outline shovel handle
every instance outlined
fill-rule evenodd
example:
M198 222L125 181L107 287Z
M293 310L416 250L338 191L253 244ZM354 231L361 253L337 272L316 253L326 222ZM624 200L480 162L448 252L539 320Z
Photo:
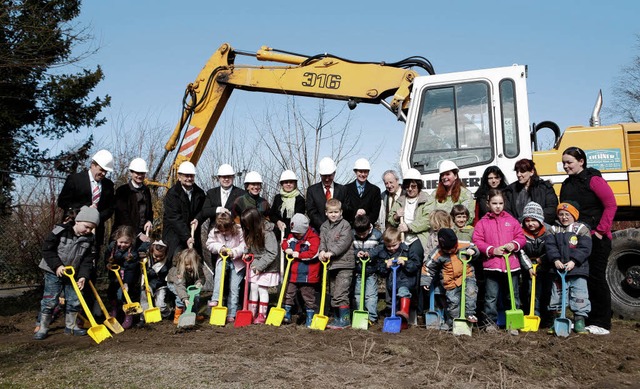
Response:
M242 260L245 264L247 267L253 262L254 258L254 254L250 253L248 254L244 254L242 258Z

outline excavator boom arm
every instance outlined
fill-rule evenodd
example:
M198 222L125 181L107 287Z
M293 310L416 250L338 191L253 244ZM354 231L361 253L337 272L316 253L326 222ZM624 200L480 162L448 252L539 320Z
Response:
M185 94L181 119L165 147L165 154L151 179L155 180L167 154L180 143L180 149L172 165L168 185L172 185L172 178L181 162L188 161L197 164L233 90L238 89L261 92L349 101L352 108L358 103L382 104L400 116L408 107L412 83L418 73L406 67L419 66L414 60L394 64L354 62L327 55L308 57L300 55L278 52L264 46L255 54L235 51L227 44L223 44L210 58L194 82L188 85ZM254 55L258 60L288 64L284 66L251 66L233 64L237 55ZM425 60L428 65L427 69L434 74L430 64ZM151 184L162 185L152 180ZM391 97L390 103L384 100Z

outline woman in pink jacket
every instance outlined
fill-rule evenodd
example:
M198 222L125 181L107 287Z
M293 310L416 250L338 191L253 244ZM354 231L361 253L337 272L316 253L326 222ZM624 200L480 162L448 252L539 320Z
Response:
M497 304L499 295L508 296L508 280L506 276L506 263L503 255L510 252L509 261L515 296L516 307L520 307L518 289L518 277L520 269L520 262L515 252L520 250L527 243L519 222L504 210L504 198L502 192L497 189L491 189L488 193L489 212L479 220L475 227L472 240L477 246L483 256L483 266L485 278L485 294L484 313L488 323L485 329L489 331L495 331L499 328L495 324L498 318Z

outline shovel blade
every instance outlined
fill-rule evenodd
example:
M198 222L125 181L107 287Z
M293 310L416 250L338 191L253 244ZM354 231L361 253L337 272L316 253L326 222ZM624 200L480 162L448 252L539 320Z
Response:
M509 310L505 311L505 317L506 321L505 325L507 330L518 330L524 328L524 312L520 309L516 309L514 310Z
M571 323L570 319L564 318L557 318L554 322L554 331L557 336L564 337L568 337L570 333L571 329Z
M104 340L112 337L111 334L105 325L97 325L92 327L87 330L87 334L98 344L99 344Z
M457 318L459 319L454 319L453 326L453 334L456 335L462 335L471 336L472 334L472 330L471 323L464 319L461 319Z
M401 317L393 316L389 316L391 317L386 317L383 324L383 330L381 331L388 333L400 333L402 324L402 319Z
M440 314L436 311L428 311L425 315L425 323L427 328L434 329L440 329L441 319Z
M179 318L178 324L177 327L179 328L190 327L195 325L196 319L196 314L194 313L183 313Z
M325 330L329 320L329 317L325 315L315 314L312 319L312 322L310 328L312 329L324 331Z
M356 329L367 330L368 330L369 320L369 315L368 311L360 310L355 310L353 314L352 323L352 328Z
M144 318L146 323L156 323L161 321L162 319L160 309L157 307L153 307L155 308L150 308L144 311Z
M240 310L236 312L236 315L234 323L234 327L239 328L237 327L242 327L251 325L253 320L253 316L251 311L247 310Z
M105 320L103 324L111 331L116 334L120 334L120 333L124 332L124 328L121 325L117 320L117 319L113 317L109 317L109 318Z
M265 324L275 326L279 326L282 324L286 311L285 309L281 308L273 307L269 312Z
M528 315L524 317L524 326L521 331L528 332L537 332L539 328L540 321L540 317L533 315Z
M221 306L216 306L218 307L213 307L211 311L210 321L210 325L223 326L226 324L227 311L227 307Z
M143 313L143 310L140 304L141 303L134 302L136 303L129 303L123 304L123 309L126 315L130 315L139 314Z

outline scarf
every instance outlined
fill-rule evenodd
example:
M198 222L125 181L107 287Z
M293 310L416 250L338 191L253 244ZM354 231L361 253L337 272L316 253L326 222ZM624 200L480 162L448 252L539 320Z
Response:
M283 218L291 218L295 211L295 199L300 193L297 188L289 192L285 192L281 187L280 194L283 202L280 211Z

